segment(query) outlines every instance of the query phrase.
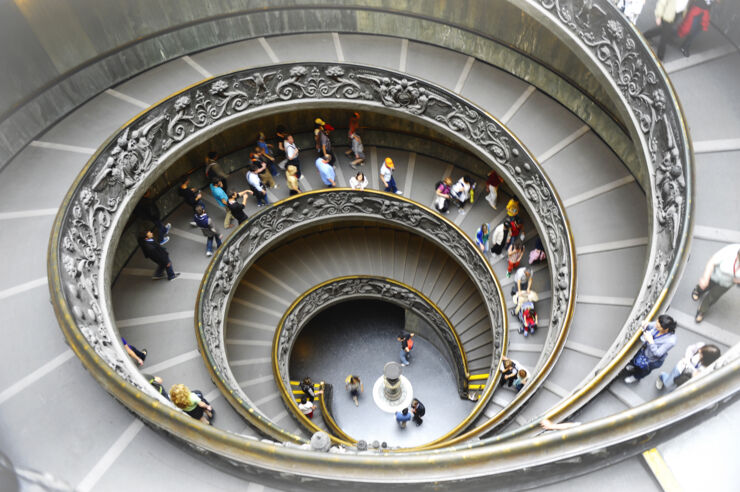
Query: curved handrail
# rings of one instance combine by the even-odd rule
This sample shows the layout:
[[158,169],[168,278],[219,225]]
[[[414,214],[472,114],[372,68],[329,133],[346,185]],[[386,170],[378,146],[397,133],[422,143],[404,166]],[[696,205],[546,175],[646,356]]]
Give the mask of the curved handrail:
[[[625,33],[635,33],[605,0],[596,0],[583,4],[597,10],[593,17],[582,17],[571,4],[561,6],[557,0],[546,0],[540,6],[529,0],[517,3],[542,12],[557,32],[569,36],[577,51],[578,35],[590,35],[589,42],[599,39],[590,52],[608,53],[610,44],[628,48],[618,52],[629,54],[633,69],[639,66],[639,76],[645,83],[632,83],[633,75],[628,73],[624,91],[637,90],[623,97],[620,86],[623,55],[614,60],[607,54],[604,60],[594,59],[594,64],[615,95],[630,112],[631,129],[644,149],[667,151],[667,162],[659,164],[657,158],[645,159],[644,163],[651,180],[650,194],[663,200],[655,222],[668,227],[651,235],[651,251],[656,245],[656,238],[672,246],[674,237],[678,239],[668,257],[656,258],[651,254],[648,270],[653,272],[640,296],[646,305],[641,317],[654,310],[670,291],[687,250],[693,177],[687,133],[674,92],[644,43],[638,35],[639,51],[627,45]],[[108,325],[111,318],[106,302],[100,302],[99,296],[106,296],[103,274],[97,282],[86,277],[83,282],[75,282],[84,273],[89,274],[88,262],[96,262],[106,254],[100,243],[109,244],[112,235],[93,227],[94,233],[81,242],[83,250],[67,261],[56,250],[62,238],[60,223],[67,218],[71,202],[79,197],[86,211],[92,212],[91,220],[105,223],[107,229],[120,209],[115,195],[107,194],[102,202],[96,197],[76,195],[82,181],[78,177],[74,192],[66,197],[55,225],[50,245],[49,282],[57,316],[72,348],[103,386],[149,422],[180,436],[182,431],[194,425],[177,412],[166,417],[150,403],[161,403],[148,397],[142,398],[135,385],[119,385],[132,373],[115,339],[104,333],[102,339],[90,336],[101,324]],[[609,420],[620,428],[607,437],[589,424],[583,429],[596,430],[588,437],[602,441],[592,443],[591,449],[605,442],[625,442],[632,431],[625,426],[636,419],[645,433],[669,427],[671,423],[734,393],[738,385],[737,364],[723,368],[692,385],[692,395],[681,388],[667,397],[683,406],[649,408],[647,412],[627,412]],[[455,473],[495,474],[491,462],[486,462],[487,467],[473,470],[473,461],[495,459],[495,449],[491,446],[472,456],[453,452],[436,455],[435,461],[417,461],[420,467],[433,463],[455,465]],[[295,459],[289,464],[294,473],[300,463],[314,465],[313,470],[303,470],[315,476],[330,476],[330,470],[320,458],[306,456],[297,451],[283,449],[281,455]],[[240,441],[206,427],[201,433],[192,433],[191,438],[212,451],[219,451],[220,445],[234,445]],[[235,452],[230,455],[274,470],[283,469],[277,464],[253,453],[254,450],[275,451],[269,444],[249,443],[243,447],[251,452]],[[554,439],[536,441],[526,439],[514,444],[536,444],[541,449],[555,450],[561,445]],[[368,468],[359,462],[347,459],[352,468],[335,465],[344,472],[355,475]],[[410,461],[403,471],[408,476],[420,469]],[[374,470],[376,478],[366,475],[368,481],[382,480],[380,470]],[[602,29],[614,37],[612,41],[600,38]],[[72,298],[62,306],[58,302],[68,296]],[[434,479],[429,470],[424,468],[425,477]],[[124,202],[130,204],[132,195],[127,193]],[[84,340],[93,341],[92,347]],[[572,448],[571,455],[579,452]]]
[[[489,263],[470,238],[444,217],[427,208],[401,196],[372,190],[361,191],[341,188],[315,190],[290,197],[259,211],[235,230],[217,251],[204,275],[199,292],[195,312],[197,341],[207,367],[213,379],[227,390],[223,393],[241,415],[251,414],[252,404],[232,374],[225,351],[223,320],[227,318],[229,306],[239,280],[259,257],[290,236],[340,220],[380,221],[406,229],[434,243],[454,259],[467,274],[480,294],[486,306],[491,325],[494,352],[491,364],[492,381],[497,381],[500,359],[508,339],[508,333],[503,294]],[[297,412],[286,384],[279,377],[287,378],[288,358],[291,340],[303,320],[292,320],[288,328],[276,333],[273,346],[274,375],[283,399],[301,423],[313,430],[313,424]],[[495,387],[491,384],[466,418],[447,434],[445,439],[460,432],[482,412]],[[281,322],[285,322],[291,314],[287,313]]]
[[333,385],[322,382],[322,393],[319,394],[319,404],[322,416],[326,425],[332,433],[340,439],[353,445],[357,444],[357,440],[345,433],[341,427],[337,424],[332,415],[331,402],[333,398]]
[[[457,373],[458,392],[463,393],[469,374],[464,349],[455,328],[439,307],[418,290],[395,279],[366,275],[352,275],[330,279],[313,287],[299,296],[288,308],[283,315],[274,333],[271,356],[273,372],[277,386],[286,405],[296,419],[312,433],[322,430],[310,419],[306,418],[297,406],[291,392],[291,382],[288,367],[293,345],[305,325],[318,313],[337,303],[359,298],[365,299],[374,298],[393,303],[412,311],[427,321],[439,338],[443,340],[451,356]],[[334,434],[340,438],[338,444],[357,443],[353,438],[347,439],[339,434]]]

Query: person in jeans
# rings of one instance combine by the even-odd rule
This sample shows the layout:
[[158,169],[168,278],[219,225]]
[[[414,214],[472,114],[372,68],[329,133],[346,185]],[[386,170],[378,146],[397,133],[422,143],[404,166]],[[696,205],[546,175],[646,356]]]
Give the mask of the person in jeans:
[[215,152],[209,152],[205,160],[205,174],[208,182],[213,182],[218,180],[222,181],[224,190],[228,188],[227,175],[217,161],[219,155]]
[[191,392],[188,387],[182,384],[175,384],[170,390],[170,400],[179,408],[183,410],[189,415],[205,424],[210,425],[210,421],[213,417],[213,409],[200,390],[196,390]]
[[283,143],[285,150],[286,157],[287,161],[286,166],[291,165],[295,166],[297,171],[296,175],[299,180],[302,176],[300,168],[299,151],[298,147],[295,143],[292,135],[288,134],[284,142]]
[[164,278],[164,272],[166,271],[168,280],[173,280],[181,274],[174,272],[170,258],[166,249],[154,239],[154,235],[151,229],[146,229],[138,240],[140,246],[145,257],[157,264],[157,268],[154,273],[152,279],[157,280]]
[[384,186],[384,191],[401,195],[404,194],[398,190],[393,174],[395,167],[394,163],[390,157],[386,157],[384,162],[380,170],[380,177],[382,182]]
[[641,339],[644,343],[628,365],[623,369],[618,377],[623,377],[626,384],[632,384],[647,376],[653,370],[661,366],[670,350],[675,346],[676,340],[675,330],[677,325],[675,321],[671,316],[663,314],[659,316],[656,322],[643,322]]
[[724,247],[715,253],[706,264],[705,269],[697,284],[692,291],[692,299],[700,302],[695,317],[696,324],[702,322],[708,309],[733,286],[740,284],[740,244],[736,243]]
[[203,235],[207,237],[206,250],[206,256],[209,257],[213,255],[213,242],[215,238],[217,248],[221,246],[222,242],[221,236],[214,227],[213,222],[208,216],[204,208],[200,206],[195,209],[194,220],[197,225],[200,229]]
[[[233,216],[238,222],[240,224],[248,220],[248,215],[243,211],[246,204],[248,194],[253,194],[252,190],[246,190],[239,192],[234,191],[230,193],[227,205]],[[239,200],[240,196],[242,198],[241,203]]]
[[659,59],[663,60],[665,53],[665,49],[668,42],[673,36],[674,32],[673,28],[676,21],[679,18],[677,8],[680,0],[658,0],[654,11],[655,17],[656,27],[644,32],[645,38],[649,39],[660,35],[657,53]]
[[184,181],[181,184],[178,190],[178,195],[182,197],[185,202],[194,210],[196,206],[200,205],[206,207],[203,201],[201,192],[198,189],[189,187],[189,177],[186,177]]
[[147,350],[145,349],[140,350],[135,347],[127,342],[125,338],[121,337],[122,342],[125,350],[130,357],[136,361],[139,366],[143,365],[147,355]]
[[324,185],[330,188],[337,186],[336,181],[336,175],[333,166],[331,166],[328,158],[324,156],[321,156],[316,159],[315,164],[318,172]]
[[258,175],[252,166],[247,172],[246,175],[246,179],[257,202],[257,206],[261,207],[264,205],[268,205],[269,203],[266,190],[262,183],[262,182]]
[[168,232],[170,231],[171,223],[163,224],[160,219],[161,215],[155,201],[151,198],[151,194],[148,190],[144,195],[144,196],[136,206],[134,210],[134,215],[142,220],[152,222],[157,230],[158,234],[159,244],[162,245],[166,244],[169,240]]
[[410,353],[413,348],[414,343],[412,339],[414,337],[414,333],[410,333],[402,332],[396,339],[401,343],[400,354],[400,358],[402,365],[407,366],[410,364],[408,357],[410,356]]
[[359,406],[359,396],[364,390],[363,384],[358,376],[354,375],[349,375],[345,380],[345,385],[346,389],[350,394],[355,406]]
[[226,229],[233,227],[232,221],[233,217],[230,210],[227,205],[228,201],[228,197],[225,191],[224,185],[222,179],[217,179],[212,183],[210,185],[210,190],[219,207],[225,210],[224,227]]
[[656,382],[656,387],[659,391],[665,389],[670,391],[679,385],[704,371],[708,367],[719,358],[721,353],[719,348],[714,345],[708,345],[703,342],[698,342],[687,347],[684,357],[678,362],[670,373],[662,372]]
[[413,420],[419,427],[423,422],[423,418],[421,418],[425,416],[425,406],[418,399],[414,398],[411,404],[411,411],[413,414]]

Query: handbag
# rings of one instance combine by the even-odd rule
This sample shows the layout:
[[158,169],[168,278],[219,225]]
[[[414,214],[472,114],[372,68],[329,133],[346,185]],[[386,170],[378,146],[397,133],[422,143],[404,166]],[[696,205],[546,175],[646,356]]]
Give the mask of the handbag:
[[715,265],[710,278],[712,282],[725,288],[729,288],[734,284],[733,277],[723,272],[719,269],[719,265]]

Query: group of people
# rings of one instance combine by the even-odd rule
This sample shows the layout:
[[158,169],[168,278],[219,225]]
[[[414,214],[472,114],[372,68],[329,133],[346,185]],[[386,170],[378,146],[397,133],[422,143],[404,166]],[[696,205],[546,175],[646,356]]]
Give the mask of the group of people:
[[[708,31],[711,15],[711,9],[716,0],[658,0],[654,9],[655,27],[645,31],[644,36],[649,39],[659,37],[657,52],[658,57],[662,60],[664,56],[667,44],[676,38],[680,39],[680,50],[685,57],[690,56],[691,44],[700,31]],[[646,0],[611,0],[632,23],[636,22],[642,11]]]
[[400,410],[395,413],[395,419],[401,429],[405,429],[408,422],[412,420],[418,426],[422,425],[423,421],[423,417],[425,414],[425,407],[418,399],[414,398],[411,403],[410,407],[406,407]]

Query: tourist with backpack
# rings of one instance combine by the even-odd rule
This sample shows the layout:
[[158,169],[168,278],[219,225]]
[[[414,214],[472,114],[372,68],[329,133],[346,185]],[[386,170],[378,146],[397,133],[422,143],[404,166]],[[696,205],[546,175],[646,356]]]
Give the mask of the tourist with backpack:
[[449,213],[449,207],[451,198],[450,196],[452,181],[449,177],[445,177],[442,181],[437,182],[435,185],[435,195],[434,208],[440,213]]
[[402,365],[407,366],[410,364],[409,357],[414,345],[413,336],[414,338],[414,333],[409,333],[403,332],[396,338],[401,344],[400,354],[400,358]]
[[194,220],[196,224],[207,239],[206,248],[206,256],[209,257],[213,255],[213,242],[215,238],[217,248],[221,246],[222,242],[221,236],[214,227],[213,222],[207,214],[203,206],[197,206],[195,210]]
[[631,361],[620,373],[619,377],[624,378],[625,384],[632,384],[642,379],[655,369],[661,367],[666,358],[669,351],[675,346],[677,338],[675,332],[677,326],[676,322],[671,316],[663,314],[659,316],[657,321],[651,322],[643,322],[641,340],[643,344]]

